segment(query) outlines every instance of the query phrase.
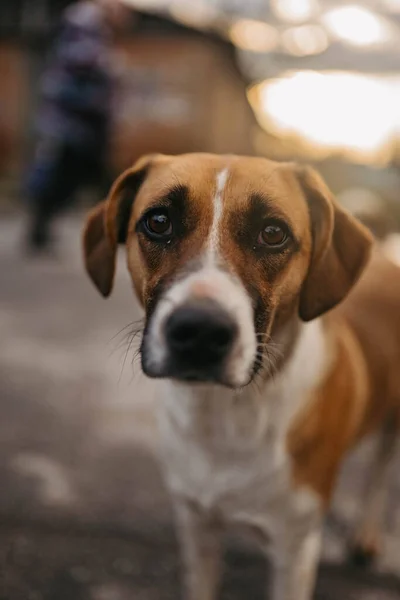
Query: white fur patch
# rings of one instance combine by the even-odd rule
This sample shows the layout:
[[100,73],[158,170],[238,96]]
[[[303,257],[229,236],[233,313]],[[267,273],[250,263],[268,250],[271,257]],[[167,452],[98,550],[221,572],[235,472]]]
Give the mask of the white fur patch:
[[[269,404],[276,406],[277,413],[274,417],[274,421],[282,420],[282,433],[287,430],[287,425],[308,400],[312,392],[320,382],[325,374],[327,368],[330,363],[327,342],[323,329],[322,322],[318,319],[305,323],[301,323],[299,336],[292,354],[282,370],[272,379],[268,382],[264,392]],[[279,346],[282,342],[282,350],[285,351],[285,331],[273,341]]]
[[228,178],[229,172],[228,167],[218,173],[217,178],[216,192],[215,194],[213,203],[214,209],[213,221],[207,245],[207,257],[209,262],[213,263],[218,254],[219,227],[223,211],[223,203],[222,199],[225,186]]
[[[256,531],[275,564],[274,600],[290,599],[307,600],[311,597],[320,547],[320,526],[322,509],[318,496],[309,488],[295,486],[292,478],[291,461],[286,449],[286,436],[296,412],[310,400],[313,391],[323,377],[330,362],[323,329],[319,320],[301,326],[295,347],[289,359],[277,376],[260,388],[248,386],[239,392],[213,385],[193,386],[170,381],[163,384],[164,393],[160,418],[160,428],[164,446],[162,454],[167,483],[178,500],[187,499],[196,504],[200,511],[220,515],[223,522],[247,526]],[[283,332],[281,343],[288,343]]]
[[329,363],[324,333],[320,322],[316,320],[302,325],[294,351],[282,370],[262,387],[249,386],[238,392],[212,385],[195,387],[174,382],[165,383],[164,408],[161,427],[166,447],[167,471],[173,489],[196,500],[206,508],[217,507],[230,519],[260,525],[273,534],[276,526],[280,528],[279,518],[299,520],[307,522],[318,505],[318,500],[312,492],[305,489],[294,492],[291,480],[290,463],[286,448],[286,435],[296,414],[310,399],[312,392],[322,379]]
[[[162,455],[168,485],[179,500],[188,499],[202,511],[221,515],[222,521],[248,526],[259,533],[265,550],[271,554],[276,568],[273,580],[273,598],[277,600],[289,599],[307,600],[311,598],[321,541],[320,533],[321,507],[317,494],[305,487],[296,488],[292,480],[290,457],[286,450],[286,435],[297,410],[307,402],[326,371],[329,362],[324,331],[319,320],[302,325],[292,355],[274,380],[269,381],[260,389],[250,386],[238,392],[211,385],[195,387],[174,382],[165,382],[160,424],[164,447]],[[287,346],[286,335],[283,331],[279,341]]]

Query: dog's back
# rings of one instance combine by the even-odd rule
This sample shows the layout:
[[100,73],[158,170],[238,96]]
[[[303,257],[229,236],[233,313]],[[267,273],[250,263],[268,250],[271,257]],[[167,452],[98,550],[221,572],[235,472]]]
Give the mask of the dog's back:
[[377,250],[373,255],[370,263],[359,281],[346,300],[333,311],[333,316],[337,314],[344,318],[358,339],[366,362],[369,390],[369,401],[361,434],[376,427],[377,422],[389,415],[400,420],[400,268]]

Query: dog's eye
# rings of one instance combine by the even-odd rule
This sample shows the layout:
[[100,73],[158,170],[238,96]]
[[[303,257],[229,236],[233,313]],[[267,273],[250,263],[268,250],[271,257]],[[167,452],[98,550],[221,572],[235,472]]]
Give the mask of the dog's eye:
[[170,237],[172,233],[172,224],[171,220],[166,211],[159,210],[148,215],[145,221],[145,227],[148,234],[153,237],[158,238],[162,237],[163,238]]
[[284,245],[288,238],[288,234],[286,229],[281,225],[277,223],[270,223],[261,231],[258,238],[258,242],[260,245],[267,246],[273,248],[278,248]]

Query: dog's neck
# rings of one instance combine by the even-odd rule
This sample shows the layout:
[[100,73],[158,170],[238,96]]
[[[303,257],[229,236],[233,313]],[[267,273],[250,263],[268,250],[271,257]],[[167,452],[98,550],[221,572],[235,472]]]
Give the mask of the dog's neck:
[[329,361],[327,340],[322,320],[318,319],[308,323],[291,323],[277,334],[273,342],[283,354],[279,370],[272,376],[265,380],[260,378],[241,390],[233,390],[214,385],[199,385],[193,386],[172,381],[168,381],[169,392],[166,396],[166,409],[175,426],[191,435],[199,434],[208,438],[241,439],[254,443],[271,435],[283,438],[297,411],[302,408],[309,398],[313,389],[320,383],[326,371]]

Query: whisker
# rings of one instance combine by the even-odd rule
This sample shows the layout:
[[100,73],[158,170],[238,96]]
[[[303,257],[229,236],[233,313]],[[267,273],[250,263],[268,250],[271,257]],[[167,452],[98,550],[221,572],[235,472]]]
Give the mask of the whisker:
[[[136,373],[135,368],[135,364],[140,357],[140,345],[138,345],[138,346],[133,353],[131,361],[131,376],[128,384],[132,384],[133,381]],[[138,373],[142,373],[141,369]]]
[[132,330],[140,329],[141,330],[143,328],[144,324],[144,320],[145,319],[141,318],[139,320],[133,321],[129,323],[123,327],[113,336],[111,338],[109,341],[110,343],[116,338],[123,333],[129,328],[132,328]]
[[133,368],[134,371],[134,366],[135,362],[137,362],[140,357],[140,344],[136,349],[134,353],[133,354],[131,362],[131,365]]
[[282,347],[277,345],[273,345],[272,343],[257,343],[256,347],[258,351],[265,351],[266,354],[274,354],[278,357],[282,358],[284,354],[283,351]]
[[113,356],[117,351],[121,350],[125,351],[133,342],[135,338],[141,334],[143,330],[135,330],[131,332],[127,332],[127,333],[121,341],[110,351],[109,356]]
[[134,337],[131,338],[126,351],[120,373],[118,381],[119,384],[121,381],[125,366],[127,358],[127,356],[129,352],[134,339]]
[[[144,328],[144,323],[142,318],[141,320],[131,323],[123,328],[117,335],[119,335],[124,331],[124,339],[120,342],[115,350],[123,348],[126,348],[122,365],[118,381],[120,382],[124,371],[128,355],[131,349],[134,342],[142,333]],[[136,352],[140,352],[140,346],[136,351]]]

